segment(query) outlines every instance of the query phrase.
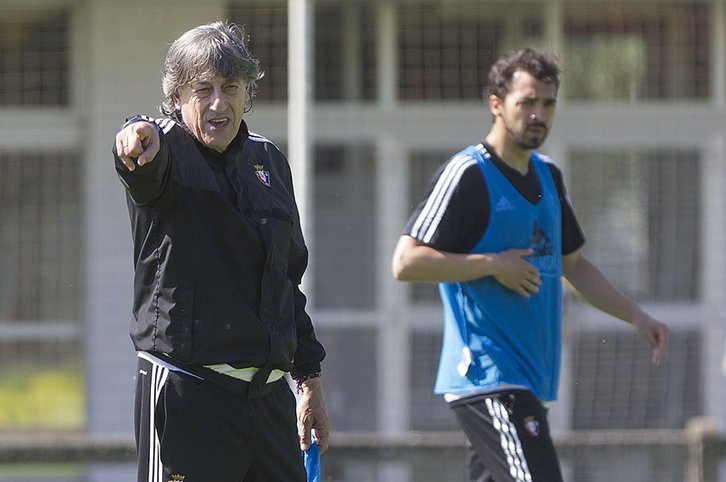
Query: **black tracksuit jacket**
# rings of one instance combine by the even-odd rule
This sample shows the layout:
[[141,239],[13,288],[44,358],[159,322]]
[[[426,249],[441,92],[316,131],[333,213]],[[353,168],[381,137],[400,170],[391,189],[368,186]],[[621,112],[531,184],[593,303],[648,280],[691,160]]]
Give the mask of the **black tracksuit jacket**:
[[291,172],[286,158],[270,141],[249,132],[244,121],[237,136],[224,153],[218,153],[198,143],[179,119],[152,119],[136,116],[129,121],[152,120],[160,129],[160,150],[152,162],[128,172],[114,152],[117,172],[126,189],[133,238],[135,267],[133,317],[130,333],[135,349],[165,356],[184,367],[228,363],[236,367],[261,367],[257,384],[273,369],[290,370],[295,379],[318,371],[326,352],[316,338],[311,320],[305,310],[306,298],[298,287],[309,260],[293,192]]

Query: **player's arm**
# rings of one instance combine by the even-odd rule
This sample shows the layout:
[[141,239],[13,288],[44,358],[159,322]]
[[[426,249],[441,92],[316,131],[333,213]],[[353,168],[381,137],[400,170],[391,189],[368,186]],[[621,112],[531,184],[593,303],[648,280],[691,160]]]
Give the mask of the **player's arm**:
[[419,242],[411,236],[403,235],[398,242],[392,258],[392,272],[395,279],[403,281],[434,282],[467,282],[487,276],[492,276],[501,284],[523,296],[527,297],[538,291],[541,281],[538,269],[525,259],[533,253],[530,249],[513,249],[495,253],[453,253],[439,250]]
[[[432,178],[426,194],[413,212],[395,248],[392,259],[392,273],[395,278],[402,281],[431,282],[465,282],[490,276],[506,287],[526,297],[538,290],[540,285],[539,271],[524,258],[533,253],[527,249],[513,249],[495,253],[469,253],[481,238],[488,224],[490,208],[489,192],[482,172],[476,162],[468,161],[466,157],[455,156],[441,166]],[[436,194],[442,192],[450,193],[443,199]],[[435,218],[438,222],[430,223]]]
[[634,325],[639,334],[650,346],[652,350],[652,362],[656,365],[660,363],[666,351],[668,340],[668,329],[666,325],[647,314],[636,304],[614,286],[595,265],[593,265],[579,250],[570,254],[564,255],[562,265],[564,276],[582,298],[597,309]]
[[138,205],[145,205],[157,199],[163,190],[169,159],[168,151],[163,142],[163,135],[156,124],[147,120],[135,120],[141,117],[137,116],[125,124],[116,135],[113,150],[117,173],[125,186],[131,198]]

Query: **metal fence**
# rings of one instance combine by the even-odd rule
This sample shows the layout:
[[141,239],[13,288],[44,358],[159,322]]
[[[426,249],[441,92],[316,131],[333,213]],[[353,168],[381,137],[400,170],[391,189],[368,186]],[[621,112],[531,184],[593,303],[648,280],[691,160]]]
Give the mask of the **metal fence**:
[[[715,482],[719,480],[719,465],[726,460],[726,438],[718,433],[712,421],[705,419],[693,419],[684,430],[582,431],[575,431],[555,437],[566,480],[584,482],[623,480],[630,482]],[[459,431],[440,432],[411,432],[398,436],[384,436],[375,433],[355,432],[333,433],[331,448],[323,457],[323,481],[328,482],[455,482],[465,481],[466,440]],[[116,473],[120,480],[127,480],[134,475],[134,442],[127,436],[91,437],[85,434],[23,434],[4,434],[0,440],[0,481],[58,481],[89,482],[114,480],[103,469]]]

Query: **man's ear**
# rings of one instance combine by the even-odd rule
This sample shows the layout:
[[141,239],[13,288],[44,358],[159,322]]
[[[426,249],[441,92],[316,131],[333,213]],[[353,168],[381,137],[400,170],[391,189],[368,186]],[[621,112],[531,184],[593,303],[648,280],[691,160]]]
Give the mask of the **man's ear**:
[[501,113],[502,105],[502,100],[498,96],[491,94],[493,95],[489,95],[487,99],[490,110],[493,116],[497,116]]
[[181,109],[181,104],[182,106],[181,100],[177,92],[171,96],[175,110],[180,111]]

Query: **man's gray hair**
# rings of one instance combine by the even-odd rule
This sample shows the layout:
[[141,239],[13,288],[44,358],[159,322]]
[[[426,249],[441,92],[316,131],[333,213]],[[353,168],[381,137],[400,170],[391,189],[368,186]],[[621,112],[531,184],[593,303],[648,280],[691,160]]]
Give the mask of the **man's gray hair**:
[[217,76],[226,79],[243,80],[247,85],[245,112],[250,110],[257,91],[257,81],[263,77],[258,60],[252,56],[247,46],[247,37],[242,27],[232,23],[219,21],[196,27],[186,32],[171,44],[164,63],[162,86],[165,99],[160,108],[163,115],[171,115],[175,110],[173,98],[183,86],[197,79]]

